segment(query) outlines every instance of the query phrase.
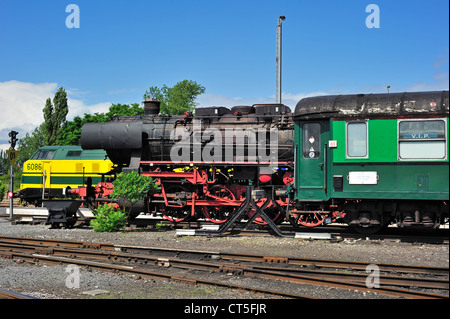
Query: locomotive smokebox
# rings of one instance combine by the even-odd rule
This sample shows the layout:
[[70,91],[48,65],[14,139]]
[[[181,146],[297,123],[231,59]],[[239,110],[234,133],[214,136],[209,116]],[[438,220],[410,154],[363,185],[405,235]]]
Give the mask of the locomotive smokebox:
[[142,121],[135,120],[131,120],[127,122],[118,122],[94,123],[87,123],[83,124],[80,142],[83,149],[96,149],[115,150],[142,149]]
[[160,111],[160,106],[161,102],[157,100],[153,99],[150,99],[143,102],[144,104],[144,114],[147,115],[158,115]]

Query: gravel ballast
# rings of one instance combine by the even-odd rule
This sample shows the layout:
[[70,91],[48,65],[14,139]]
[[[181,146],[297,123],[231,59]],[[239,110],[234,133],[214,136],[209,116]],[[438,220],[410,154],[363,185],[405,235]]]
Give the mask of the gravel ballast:
[[[326,240],[308,240],[267,236],[238,236],[214,238],[199,236],[177,237],[174,230],[165,230],[137,229],[122,233],[96,233],[89,227],[69,229],[50,229],[48,225],[13,225],[5,219],[0,219],[0,236],[9,236],[66,240],[131,245],[181,248],[213,251],[264,254],[268,256],[284,256],[369,262],[374,264],[383,263],[445,267],[449,266],[449,244],[419,244],[390,241],[348,240],[333,242]],[[67,281],[70,273],[65,265],[51,266],[40,265],[36,266],[0,258],[0,288],[12,290],[40,298],[51,299],[136,299],[146,298],[155,299],[201,299],[268,298],[263,295],[257,295],[247,292],[216,287],[200,286],[157,280],[151,280],[120,274],[102,273],[94,270],[80,269],[80,279],[79,288],[68,288]],[[285,289],[316,298],[337,299],[359,298],[364,299],[387,298],[374,292],[353,291],[326,287],[316,287],[305,285],[284,285]],[[273,282],[257,281],[251,278],[223,275],[225,281],[243,285],[268,285],[267,289],[278,289],[281,285],[274,286]],[[205,278],[209,274],[200,274]],[[177,271],[183,276],[183,271]]]

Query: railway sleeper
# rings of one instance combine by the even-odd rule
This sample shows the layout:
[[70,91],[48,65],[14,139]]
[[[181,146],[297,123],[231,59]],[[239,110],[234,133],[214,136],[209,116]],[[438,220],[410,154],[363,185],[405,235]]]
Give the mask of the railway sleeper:
[[235,275],[243,275],[244,273],[244,269],[240,267],[235,267],[223,265],[219,267],[219,272],[224,273]]
[[269,256],[267,257],[263,257],[263,261],[269,263],[277,263],[279,264],[284,263],[288,263],[289,259],[288,257],[279,257]]
[[195,285],[197,285],[197,280],[184,277],[176,276],[171,276],[170,279],[170,281],[175,282],[186,284]]

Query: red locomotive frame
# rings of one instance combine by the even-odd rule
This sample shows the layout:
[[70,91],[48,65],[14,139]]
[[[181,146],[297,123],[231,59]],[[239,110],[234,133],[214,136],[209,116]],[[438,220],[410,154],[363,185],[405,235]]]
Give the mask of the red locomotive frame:
[[[178,172],[161,170],[169,165],[173,166],[175,163],[168,161],[140,161],[141,166],[149,166],[150,170],[142,171],[141,175],[148,176],[156,179],[156,183],[161,186],[161,192],[153,195],[152,199],[149,202],[155,212],[160,211],[166,219],[175,222],[179,222],[191,219],[197,217],[201,218],[203,217],[212,222],[220,224],[225,222],[228,218],[245,200],[245,186],[237,183],[221,184],[216,177],[219,169],[228,166],[248,165],[252,166],[269,164],[268,163],[246,162],[215,162],[212,167],[211,164],[202,162],[193,162],[178,164],[177,165],[191,168],[186,172]],[[287,167],[293,163],[288,162],[275,162],[274,165]],[[287,206],[287,200],[277,199],[278,205]],[[274,221],[279,219],[280,212],[271,216]],[[288,183],[293,182],[292,178],[284,178]],[[257,223],[265,224],[262,220],[256,219]],[[274,204],[268,204],[267,209],[271,209]],[[265,201],[262,201],[258,204],[263,205]],[[293,175],[289,171],[287,174]]]
[[[155,183],[160,186],[160,192],[155,193],[151,197],[144,200],[145,211],[152,214],[161,213],[165,219],[175,223],[203,218],[215,224],[224,224],[234,212],[244,203],[246,194],[246,186],[239,183],[220,183],[219,177],[223,175],[219,171],[225,167],[268,165],[268,163],[248,162],[218,162],[212,163],[198,162],[176,163],[169,161],[140,161],[141,170],[140,174],[155,179]],[[328,211],[306,212],[298,211],[290,205],[288,197],[284,196],[274,196],[275,203],[265,198],[256,201],[256,205],[263,208],[274,223],[280,223],[285,220],[286,215],[282,213],[288,211],[294,218],[296,224],[308,227],[320,226],[328,217],[334,221],[338,218],[343,217],[341,213]],[[113,184],[109,182],[103,182],[96,185],[71,190],[70,194],[77,195],[83,199],[90,197],[95,197],[96,201],[100,202],[104,199],[108,199],[113,190]],[[284,168],[284,174],[282,180],[285,187],[293,183],[292,161],[272,162],[275,166]],[[262,186],[269,181],[267,175],[261,174],[259,179]],[[260,217],[256,217],[254,222],[261,225],[268,224]],[[255,209],[250,209],[247,213],[249,218],[255,213]],[[185,168],[189,169],[182,171],[176,171],[176,168]],[[116,202],[114,205],[119,206]]]

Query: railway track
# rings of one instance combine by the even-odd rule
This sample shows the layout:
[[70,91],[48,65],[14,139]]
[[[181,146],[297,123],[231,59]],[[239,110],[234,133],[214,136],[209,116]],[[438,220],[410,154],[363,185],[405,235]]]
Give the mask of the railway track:
[[[369,266],[375,266],[367,263],[269,256],[216,252],[119,245],[11,237],[0,237],[0,255],[7,258],[13,258],[33,262],[56,263],[67,263],[109,271],[117,271],[134,274],[140,276],[205,285],[213,285],[265,293],[275,294],[293,298],[302,298],[306,296],[265,290],[259,291],[255,288],[236,286],[232,287],[222,282],[172,275],[162,270],[170,268],[213,273],[256,277],[298,284],[317,285],[346,289],[369,291],[396,298],[439,298],[449,298],[444,294],[427,293],[429,289],[445,292],[449,288],[448,268],[380,264],[376,265],[379,288],[369,288],[367,282],[368,275],[367,270]],[[158,271],[150,270],[149,266],[157,267]]]
[[0,289],[0,299],[37,299],[37,298],[26,295],[12,291],[7,290],[3,289]]
[[[393,227],[386,230],[382,233],[369,235],[357,234],[345,225],[330,225],[322,227],[313,228],[301,228],[295,229],[289,224],[280,225],[280,229],[285,232],[298,232],[303,239],[327,239],[332,241],[353,240],[363,240],[384,241],[432,244],[449,244],[449,232],[448,227],[433,231],[409,230],[400,229]],[[200,229],[206,225],[210,226],[211,222],[197,221],[174,223],[162,219],[148,218],[144,217],[129,221],[128,227],[132,230],[137,228],[148,227],[154,227],[161,222],[169,228],[180,229]],[[35,215],[25,214],[15,214],[15,218],[11,223],[29,223],[33,224],[45,223],[47,216],[41,214]],[[254,230],[242,230],[239,235],[242,236],[267,236],[268,232],[264,229],[256,229]],[[0,211],[0,218],[9,218],[8,214],[2,214]],[[76,227],[84,225],[84,220],[80,223]],[[321,235],[327,235],[324,237],[317,237],[318,232]]]

